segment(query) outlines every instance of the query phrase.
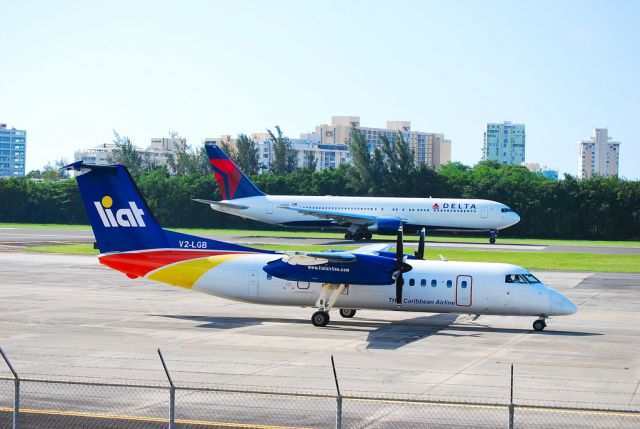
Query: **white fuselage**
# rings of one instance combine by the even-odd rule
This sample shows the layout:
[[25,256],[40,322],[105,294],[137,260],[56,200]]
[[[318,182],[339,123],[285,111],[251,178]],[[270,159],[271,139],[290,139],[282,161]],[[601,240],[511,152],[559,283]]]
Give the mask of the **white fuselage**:
[[[301,213],[290,208],[317,210],[329,212],[344,213],[381,218],[401,218],[404,224],[424,227],[448,229],[495,230],[506,228],[520,221],[520,217],[505,205],[494,201],[478,199],[426,198],[355,197],[327,196],[285,196],[265,195],[224,201],[222,202],[248,207],[241,209],[210,204],[214,210],[271,224],[290,226],[328,226],[331,222],[313,215]],[[332,225],[341,225],[337,222]]]
[[[524,274],[529,272],[517,266],[506,264],[408,260],[413,269],[404,274],[403,303],[399,309],[395,301],[395,285],[364,285],[352,284],[337,298],[336,308],[394,310],[447,313],[545,316],[571,314],[576,312],[576,306],[561,294],[541,283],[505,283],[505,276],[512,274]],[[282,255],[253,254],[230,260],[203,275],[194,285],[193,289],[210,294],[235,300],[263,304],[313,307],[321,292],[322,283],[288,281],[269,276],[262,268],[267,262],[277,259]]]

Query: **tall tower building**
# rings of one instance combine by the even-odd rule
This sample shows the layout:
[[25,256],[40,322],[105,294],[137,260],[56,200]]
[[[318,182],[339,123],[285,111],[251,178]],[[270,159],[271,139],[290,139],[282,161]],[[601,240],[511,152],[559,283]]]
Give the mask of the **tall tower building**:
[[590,140],[578,140],[579,155],[578,160],[579,164],[578,171],[578,177],[582,179],[590,177],[594,174],[605,176],[617,176],[619,168],[619,150],[620,142],[613,142],[608,135],[608,128],[593,128]]
[[25,175],[26,155],[26,131],[13,128],[9,129],[5,123],[0,123],[0,177],[19,177]]
[[482,161],[495,160],[502,164],[508,164],[521,165],[525,160],[525,124],[513,124],[506,120],[504,123],[489,123],[485,124],[482,154]]

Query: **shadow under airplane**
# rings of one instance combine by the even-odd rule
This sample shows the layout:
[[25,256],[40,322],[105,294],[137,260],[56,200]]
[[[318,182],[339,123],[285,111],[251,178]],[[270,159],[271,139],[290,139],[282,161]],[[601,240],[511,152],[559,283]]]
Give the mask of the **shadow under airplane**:
[[[314,328],[326,331],[344,331],[368,333],[367,338],[367,348],[392,350],[434,335],[453,337],[479,336],[484,333],[497,333],[543,335],[576,337],[585,336],[596,336],[603,335],[598,333],[546,330],[540,333],[529,329],[520,329],[493,327],[465,319],[458,321],[459,314],[442,313],[415,317],[408,319],[392,321],[359,317],[352,319],[333,319],[330,325],[322,328]],[[310,325],[307,319],[259,317],[211,316],[187,315],[165,315],[155,314],[156,317],[163,317],[198,322],[197,328],[218,329],[234,329],[271,323],[281,323],[301,325]]]

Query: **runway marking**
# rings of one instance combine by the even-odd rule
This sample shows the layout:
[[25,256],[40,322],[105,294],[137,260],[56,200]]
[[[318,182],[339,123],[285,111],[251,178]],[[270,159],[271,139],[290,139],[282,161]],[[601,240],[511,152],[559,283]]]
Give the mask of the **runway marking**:
[[[77,412],[58,410],[47,410],[41,409],[21,408],[20,413],[30,414],[57,415],[71,417],[81,417],[116,420],[135,421],[149,422],[168,423],[169,419],[150,417],[103,414],[84,412]],[[275,429],[311,429],[313,428],[300,427],[282,426],[255,424],[251,424],[231,422],[220,422],[201,420],[175,419],[175,423],[184,424],[206,426],[232,427],[236,428]],[[7,407],[0,407],[0,412],[13,412],[13,408]]]

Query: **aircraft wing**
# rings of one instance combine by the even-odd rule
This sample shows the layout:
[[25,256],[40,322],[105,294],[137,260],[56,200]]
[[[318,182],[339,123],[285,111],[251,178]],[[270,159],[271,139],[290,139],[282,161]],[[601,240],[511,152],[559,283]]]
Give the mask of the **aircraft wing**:
[[194,201],[210,205],[215,205],[223,207],[231,208],[236,209],[248,209],[249,207],[245,205],[241,205],[222,201],[216,201],[200,199],[193,199],[193,202]]
[[321,265],[329,262],[336,263],[348,263],[357,261],[357,256],[351,253],[339,251],[341,252],[301,252],[285,253],[285,255],[282,259],[282,261],[290,265]]
[[351,252],[356,253],[378,254],[376,253],[380,252],[389,252],[394,245],[393,243],[377,243],[363,246],[349,251]]
[[359,214],[339,212],[327,210],[314,209],[286,206],[281,206],[284,208],[296,211],[300,213],[324,219],[332,220],[338,223],[347,223],[359,225],[370,225],[376,223],[378,219],[376,216],[372,216]]

